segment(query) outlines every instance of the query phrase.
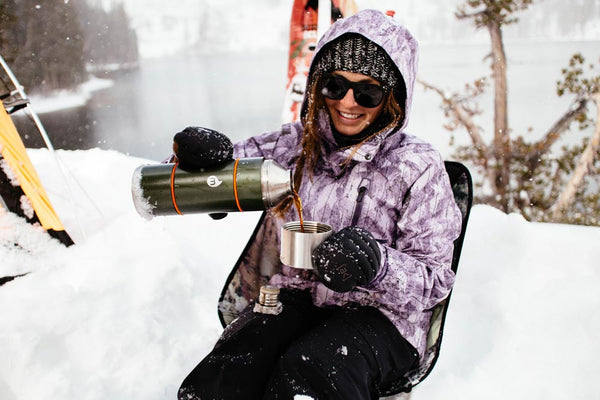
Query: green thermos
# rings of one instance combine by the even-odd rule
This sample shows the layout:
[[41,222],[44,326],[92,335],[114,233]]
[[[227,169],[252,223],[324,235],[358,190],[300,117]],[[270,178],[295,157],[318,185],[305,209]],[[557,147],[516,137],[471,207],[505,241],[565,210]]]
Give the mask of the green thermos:
[[214,169],[205,169],[191,172],[180,169],[176,163],[164,164],[144,165],[137,168],[133,174],[132,185],[133,202],[138,213],[147,219],[156,216],[197,213],[220,213],[264,210],[273,207],[286,197],[293,195],[291,171],[285,169],[271,159],[258,158],[242,158],[234,160]]

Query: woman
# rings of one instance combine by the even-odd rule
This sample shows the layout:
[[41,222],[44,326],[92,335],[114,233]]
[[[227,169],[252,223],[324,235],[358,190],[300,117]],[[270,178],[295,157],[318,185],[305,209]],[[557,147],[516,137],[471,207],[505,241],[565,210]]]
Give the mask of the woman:
[[377,11],[367,10],[335,23],[318,43],[308,76],[307,91],[302,110],[302,121],[230,146],[218,132],[190,127],[175,136],[174,150],[182,166],[191,168],[217,164],[233,157],[266,157],[294,171],[294,185],[304,205],[304,218],[332,225],[335,233],[312,253],[315,270],[297,270],[279,262],[279,231],[284,222],[299,219],[296,211],[287,200],[265,218],[240,265],[239,292],[248,291],[248,285],[267,280],[281,289],[282,312],[278,316],[254,313],[250,304],[244,310],[228,310],[236,301],[226,301],[236,293],[226,294],[220,311],[239,313],[239,317],[228,326],[210,354],[187,376],[179,392],[179,399],[293,399],[297,394],[319,399],[374,399],[418,365],[424,351],[426,335],[431,315],[429,310],[449,294],[455,278],[450,266],[454,241],[460,230],[460,213],[455,204],[442,158],[432,146],[404,132],[408,120],[416,72],[417,44],[409,32],[392,19]]

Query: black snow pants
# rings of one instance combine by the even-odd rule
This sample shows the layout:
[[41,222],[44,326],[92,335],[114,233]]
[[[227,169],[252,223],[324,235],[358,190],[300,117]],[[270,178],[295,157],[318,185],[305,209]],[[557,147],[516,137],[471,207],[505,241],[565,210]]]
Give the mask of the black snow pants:
[[399,379],[419,361],[416,349],[402,337],[390,321],[376,309],[368,307],[353,307],[319,308],[314,306],[308,293],[292,290],[282,290],[280,296],[284,311],[278,315],[255,314],[250,306],[242,315],[228,326],[214,348],[187,377],[182,384],[178,394],[179,400],[225,400],[242,399],[246,400],[279,399],[309,398],[321,400],[341,399],[346,400],[377,399],[382,388]]

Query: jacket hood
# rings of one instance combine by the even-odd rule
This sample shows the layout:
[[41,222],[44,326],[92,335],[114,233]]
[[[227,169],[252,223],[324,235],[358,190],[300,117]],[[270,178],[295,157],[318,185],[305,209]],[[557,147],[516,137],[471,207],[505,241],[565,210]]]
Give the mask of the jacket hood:
[[[336,21],[325,33],[319,41],[315,50],[308,75],[310,80],[313,74],[316,62],[319,58],[320,51],[328,44],[345,34],[350,33],[360,34],[379,46],[386,52],[402,76],[406,86],[406,98],[404,108],[405,117],[401,129],[406,127],[410,113],[416,75],[418,59],[418,43],[410,33],[394,19],[377,10],[363,10],[354,15]],[[302,109],[306,109],[307,101],[307,96],[305,96]]]

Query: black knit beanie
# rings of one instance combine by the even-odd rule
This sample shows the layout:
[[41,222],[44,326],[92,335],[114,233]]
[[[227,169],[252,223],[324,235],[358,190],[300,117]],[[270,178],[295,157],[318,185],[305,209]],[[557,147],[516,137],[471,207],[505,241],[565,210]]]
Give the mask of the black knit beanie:
[[396,88],[399,81],[399,72],[387,53],[379,46],[363,36],[355,33],[348,33],[341,36],[337,39],[327,44],[320,50],[314,67],[313,74],[316,72],[324,73],[338,70],[359,73],[372,77],[381,83],[385,90],[392,88]]

